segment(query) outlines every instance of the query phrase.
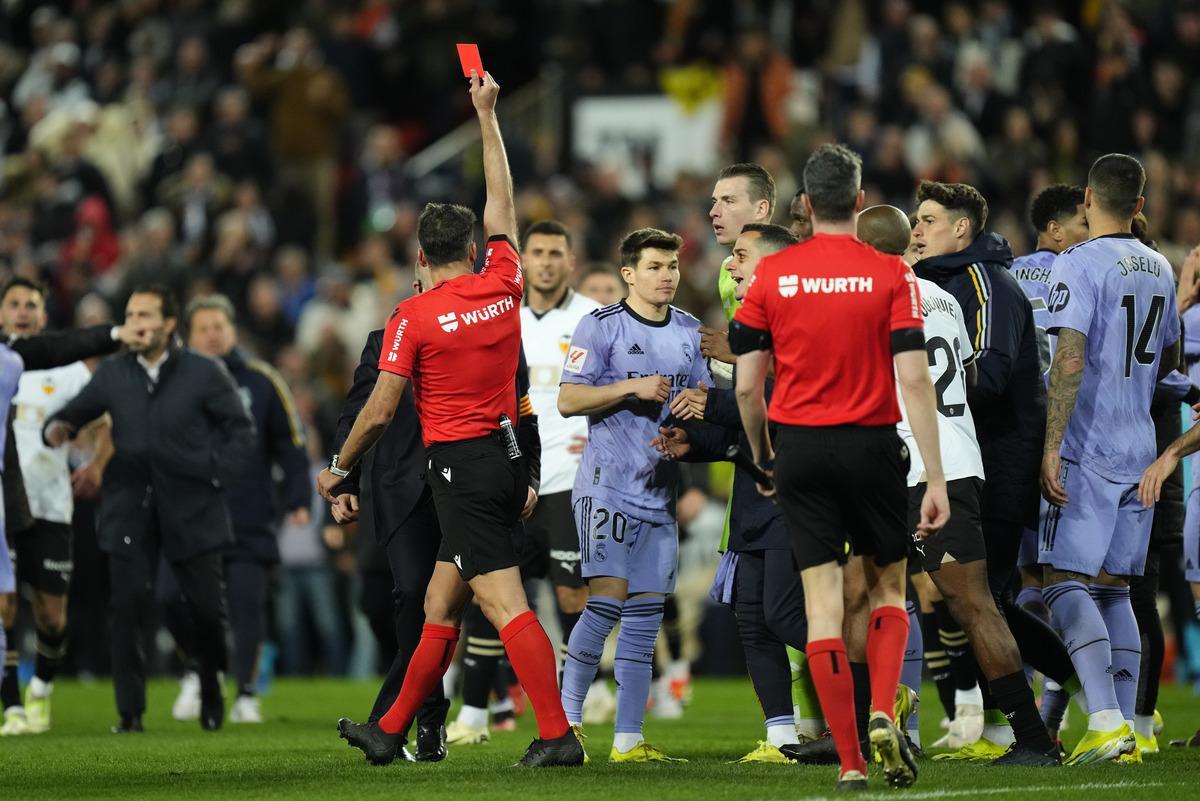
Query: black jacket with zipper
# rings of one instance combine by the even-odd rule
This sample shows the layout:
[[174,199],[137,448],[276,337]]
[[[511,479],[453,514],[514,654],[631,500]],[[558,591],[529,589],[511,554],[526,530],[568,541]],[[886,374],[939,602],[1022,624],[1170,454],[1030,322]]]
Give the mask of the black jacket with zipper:
[[1045,434],[1046,396],[1039,359],[1039,351],[1031,304],[1009,269],[1013,258],[1008,242],[998,234],[985,232],[977,237],[965,250],[921,260],[913,268],[917,276],[931,281],[954,296],[962,308],[967,331],[976,354],[977,382],[968,388],[968,397],[982,454],[986,479],[982,497],[981,517],[1036,525],[1038,504],[1040,467]]
[[105,359],[80,394],[47,420],[47,426],[59,419],[80,428],[106,412],[110,412],[115,453],[105,470],[97,520],[100,548],[117,558],[129,557],[141,547],[152,515],[157,518],[163,553],[169,561],[179,561],[231,543],[234,536],[224,487],[242,473],[252,459],[256,430],[229,372],[220,361],[172,345],[155,384],[132,351]]

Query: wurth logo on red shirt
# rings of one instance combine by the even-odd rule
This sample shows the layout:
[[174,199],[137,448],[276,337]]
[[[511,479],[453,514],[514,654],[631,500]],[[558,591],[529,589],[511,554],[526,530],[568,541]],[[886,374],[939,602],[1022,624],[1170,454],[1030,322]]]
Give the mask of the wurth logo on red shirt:
[[832,294],[862,292],[872,292],[873,282],[872,277],[848,276],[840,276],[838,277],[806,277],[801,281],[803,289],[806,294]]
[[392,341],[391,348],[387,356],[388,362],[395,362],[398,358],[397,354],[405,331],[408,324],[408,318],[402,318],[398,325]]
[[477,309],[457,314],[453,312],[438,316],[438,321],[444,331],[448,333],[456,331],[461,323],[468,326],[494,319],[505,313],[515,309],[515,301],[513,297],[507,296],[498,301]]

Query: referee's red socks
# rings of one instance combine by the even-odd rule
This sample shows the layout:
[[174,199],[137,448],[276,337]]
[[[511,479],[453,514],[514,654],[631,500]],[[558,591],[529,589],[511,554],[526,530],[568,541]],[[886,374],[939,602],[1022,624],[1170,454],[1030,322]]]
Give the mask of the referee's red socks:
[[512,619],[500,632],[500,637],[514,671],[533,707],[541,739],[548,740],[563,736],[570,729],[563,708],[558,687],[554,649],[533,611],[527,611]]
[[379,720],[379,726],[385,733],[396,734],[407,728],[429,694],[442,679],[453,657],[460,633],[460,628],[427,623],[423,626],[421,639],[411,658],[399,695],[391,707]]
[[866,651],[870,675],[872,712],[884,712],[891,720],[894,716],[895,696],[902,669],[909,630],[909,618],[904,608],[892,606],[882,606],[873,611],[869,621]]
[[857,769],[865,775],[867,770],[858,738],[855,719],[854,684],[843,640],[840,637],[808,642],[806,652],[808,664],[824,715],[835,743],[841,764],[842,773]]

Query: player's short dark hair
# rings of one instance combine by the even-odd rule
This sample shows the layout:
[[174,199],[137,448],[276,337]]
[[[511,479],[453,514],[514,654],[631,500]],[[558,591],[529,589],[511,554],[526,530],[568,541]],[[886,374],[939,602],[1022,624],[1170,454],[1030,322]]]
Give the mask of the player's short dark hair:
[[522,237],[522,248],[526,245],[530,237],[537,234],[555,236],[561,236],[565,238],[568,249],[572,247],[572,238],[569,228],[561,222],[551,219],[534,221],[526,229]]
[[718,173],[718,180],[737,177],[744,177],[748,180],[750,200],[757,202],[764,199],[768,201],[770,210],[774,210],[776,201],[776,186],[773,178],[767,170],[756,163],[744,162],[729,164]]
[[146,283],[135,286],[131,294],[152,294],[158,296],[160,300],[163,319],[178,319],[178,304],[172,291],[163,284],[155,283]]
[[1062,221],[1074,215],[1079,207],[1084,201],[1085,190],[1078,185],[1056,184],[1047,187],[1037,194],[1030,207],[1030,219],[1035,230],[1039,233],[1045,231],[1051,221]]
[[45,300],[46,294],[45,288],[38,282],[32,279],[18,275],[14,275],[7,280],[0,289],[0,303],[6,298],[10,291],[16,288],[25,288],[31,291],[36,292]]
[[759,250],[765,253],[775,253],[792,245],[797,244],[799,240],[786,228],[777,224],[751,223],[743,226],[741,234],[754,232],[759,234]]
[[231,324],[236,324],[236,313],[233,305],[229,298],[222,294],[212,294],[194,298],[186,304],[184,315],[186,323],[190,329],[195,313],[204,310],[214,310],[222,312]]
[[429,266],[433,267],[465,260],[469,257],[469,248],[474,236],[476,217],[473,211],[463,206],[456,204],[430,202],[425,205],[418,219],[417,239]]
[[931,181],[922,181],[918,187],[917,198],[918,203],[931,200],[943,206],[950,213],[953,220],[963,217],[967,218],[971,226],[971,233],[973,237],[981,233],[988,219],[988,203],[980,192],[972,186],[960,183],[946,183]]
[[853,214],[861,186],[862,163],[860,157],[848,147],[838,144],[824,144],[817,148],[806,161],[803,172],[804,191],[813,210],[813,216],[821,220],[832,221],[848,220]]
[[1138,200],[1142,195],[1146,178],[1144,169],[1138,160],[1128,155],[1112,153],[1102,156],[1095,161],[1089,171],[1088,183],[1099,206],[1104,210],[1121,217],[1132,217],[1136,209]]
[[677,251],[682,248],[683,240],[679,235],[652,228],[642,228],[627,234],[622,241],[620,246],[621,266],[636,267],[639,261],[642,251],[652,248],[670,251]]

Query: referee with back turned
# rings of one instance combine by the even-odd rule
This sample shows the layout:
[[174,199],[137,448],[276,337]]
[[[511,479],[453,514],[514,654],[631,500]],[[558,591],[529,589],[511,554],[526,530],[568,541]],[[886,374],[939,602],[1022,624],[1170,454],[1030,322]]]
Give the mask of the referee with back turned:
[[418,269],[430,277],[432,289],[400,302],[385,328],[379,379],[335,460],[318,478],[318,491],[333,504],[333,490],[385,431],[410,380],[427,452],[426,476],[444,536],[425,598],[425,624],[394,705],[375,723],[360,724],[339,720],[340,735],[364,751],[369,761],[382,765],[396,758],[403,732],[446,671],[458,640],[463,611],[473,592],[485,614],[498,631],[510,661],[534,709],[540,733],[518,764],[529,767],[582,766],[585,753],[566,721],[558,693],[554,649],[527,602],[519,573],[521,549],[513,531],[528,498],[528,477],[515,432],[519,416],[515,382],[521,345],[519,307],[524,288],[515,242],[516,225],[511,178],[495,110],[499,87],[491,76],[472,72],[470,93],[481,127],[487,198],[482,220],[488,243],[482,270],[475,274],[474,213],[452,204],[427,204],[418,220]]
[[[915,782],[916,766],[903,735],[895,727],[892,710],[909,629],[904,600],[909,533],[906,526],[908,454],[894,427],[901,418],[896,396],[897,379],[928,477],[917,536],[935,534],[950,517],[940,456],[934,394],[927,363],[920,300],[915,277],[899,257],[882,254],[857,239],[855,218],[863,203],[860,157],[842,145],[823,145],[805,163],[803,204],[813,223],[813,237],[761,261],[731,326],[730,347],[738,355],[736,395],[755,462],[774,473],[777,495],[789,531],[804,590],[809,631],[806,656],[842,764],[838,790],[867,790],[867,769],[856,731],[853,683],[843,640],[843,575],[847,538],[854,555],[862,557],[871,614],[867,646],[872,705],[868,734],[890,785],[903,788]],[[772,356],[777,379],[768,414],[762,390]],[[776,444],[768,436],[767,417],[779,428]]]

